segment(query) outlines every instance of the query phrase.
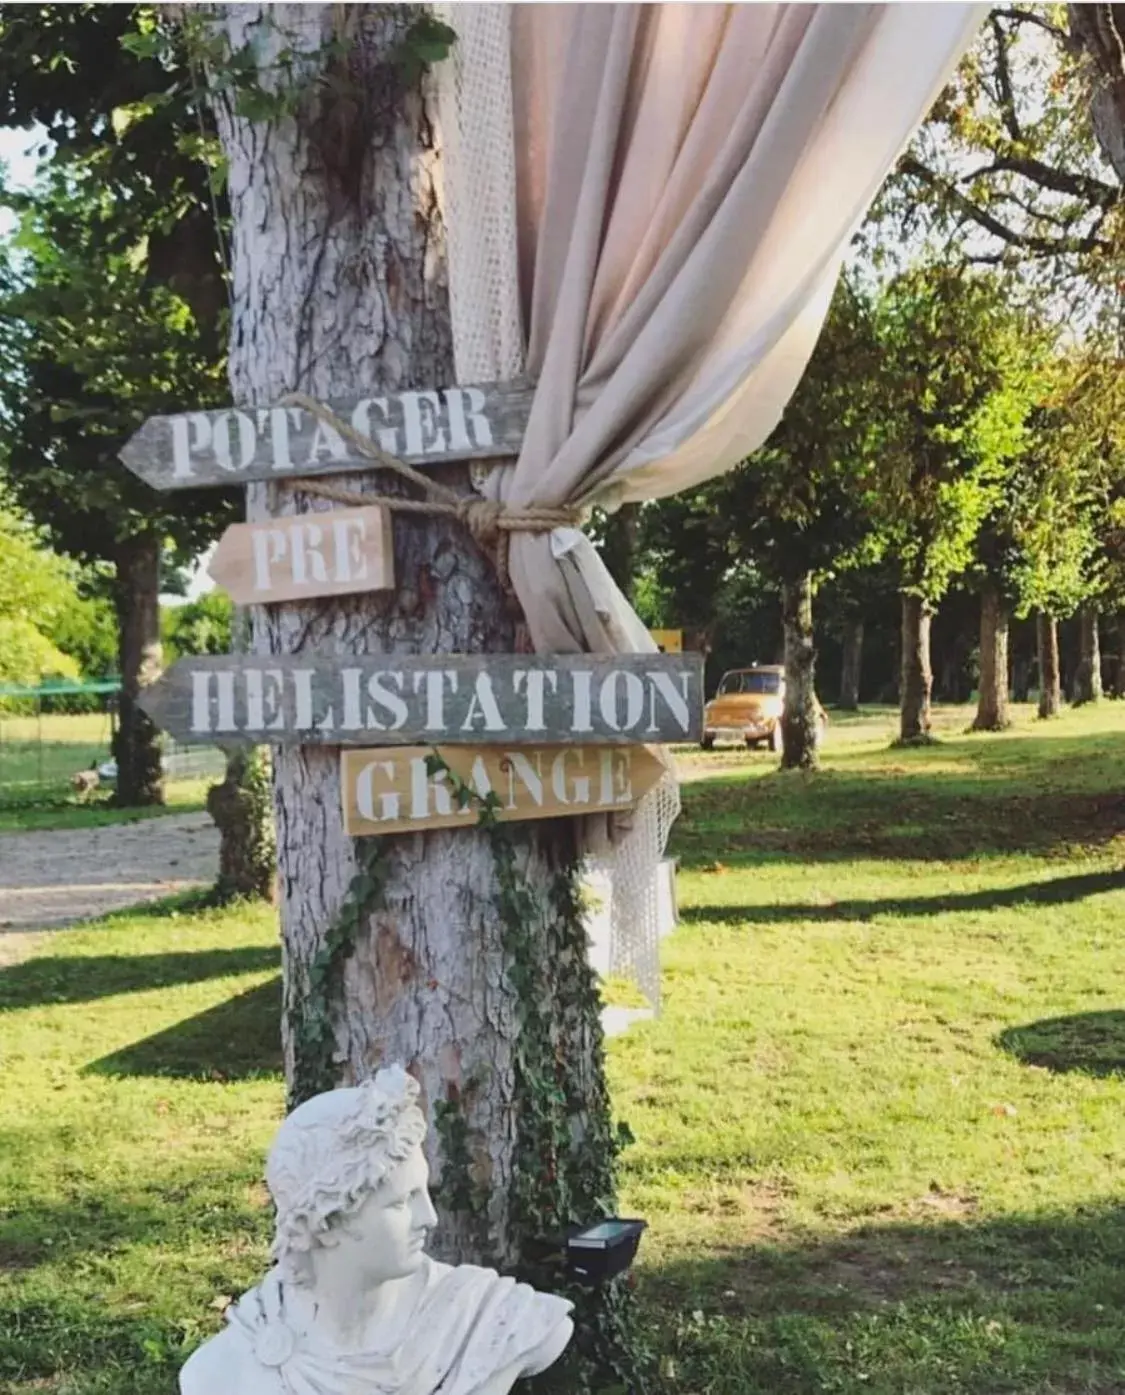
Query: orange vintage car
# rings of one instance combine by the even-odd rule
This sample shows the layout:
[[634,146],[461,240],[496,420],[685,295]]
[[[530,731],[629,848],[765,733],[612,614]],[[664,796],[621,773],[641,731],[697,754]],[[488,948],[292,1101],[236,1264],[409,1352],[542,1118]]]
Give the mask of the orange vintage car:
[[[751,667],[729,671],[723,675],[715,697],[705,706],[702,748],[709,751],[717,740],[744,742],[749,748],[767,743],[775,752],[782,749],[781,719],[785,693],[784,667],[775,665],[756,665]],[[817,701],[817,711],[822,734],[828,717]]]

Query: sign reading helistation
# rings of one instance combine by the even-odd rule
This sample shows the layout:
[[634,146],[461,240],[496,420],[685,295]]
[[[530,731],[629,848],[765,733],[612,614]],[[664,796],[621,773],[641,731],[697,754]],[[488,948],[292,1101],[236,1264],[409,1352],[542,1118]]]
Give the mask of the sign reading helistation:
[[337,656],[313,654],[293,656],[199,656],[182,658],[141,694],[141,705],[155,723],[180,742],[206,744],[241,741],[286,745],[529,744],[606,744],[691,742],[700,738],[702,720],[702,656],[695,654],[525,656],[521,655]]

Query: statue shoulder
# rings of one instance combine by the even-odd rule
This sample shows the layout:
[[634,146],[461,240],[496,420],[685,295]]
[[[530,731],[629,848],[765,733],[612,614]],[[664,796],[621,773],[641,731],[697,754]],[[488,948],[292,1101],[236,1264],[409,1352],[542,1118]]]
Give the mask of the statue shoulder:
[[238,1330],[229,1326],[195,1350],[180,1372],[180,1395],[282,1395],[283,1388],[276,1373],[263,1367],[255,1357],[248,1343]]

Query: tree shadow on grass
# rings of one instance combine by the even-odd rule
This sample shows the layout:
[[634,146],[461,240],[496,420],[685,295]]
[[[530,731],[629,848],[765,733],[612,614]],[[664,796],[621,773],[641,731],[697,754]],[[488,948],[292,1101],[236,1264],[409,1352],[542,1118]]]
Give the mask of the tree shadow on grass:
[[144,1076],[229,1081],[278,1076],[283,1072],[280,1026],[282,1002],[281,980],[279,975],[254,988],[87,1065],[86,1072],[114,1076]]
[[924,897],[902,897],[844,900],[823,904],[790,903],[750,905],[700,905],[682,908],[681,917],[685,923],[728,923],[737,919],[760,924],[784,922],[843,922],[868,921],[878,916],[919,916],[965,912],[985,912],[1028,905],[1059,905],[1072,903],[1093,895],[1125,889],[1125,871],[1113,870],[1078,874],[1025,883],[1010,887]]
[[1040,1020],[1026,1025],[1006,1029],[996,1037],[996,1044],[1024,1063],[1060,1073],[1076,1073],[1098,1077],[1125,1074],[1125,1010],[1108,1010]]
[[84,956],[43,955],[0,970],[0,1011],[48,1005],[91,1002],[106,997],[228,977],[273,968],[279,961],[279,951],[270,945],[181,952]]
[[[642,1270],[640,1292],[654,1342],[663,1359],[662,1391],[706,1391],[708,1395],[806,1395],[811,1392],[876,1395],[998,1395],[1002,1392],[1119,1395],[1125,1385],[1125,1336],[1118,1317],[1125,1299],[1125,1214],[1118,1206],[1099,1206],[1072,1213],[973,1221],[973,1199],[937,1195],[934,1222],[866,1226],[839,1238],[726,1244],[698,1257]],[[729,1232],[738,1235],[738,1219],[732,1216]]]

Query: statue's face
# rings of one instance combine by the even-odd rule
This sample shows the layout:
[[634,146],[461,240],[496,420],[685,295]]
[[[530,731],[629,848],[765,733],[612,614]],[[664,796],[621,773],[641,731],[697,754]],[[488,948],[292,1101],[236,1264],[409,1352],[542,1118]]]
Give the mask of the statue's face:
[[357,1280],[367,1286],[408,1276],[422,1264],[425,1241],[437,1219],[428,1191],[428,1167],[422,1150],[419,1146],[384,1181],[344,1223],[338,1244],[355,1266]]

